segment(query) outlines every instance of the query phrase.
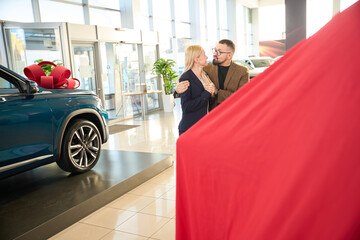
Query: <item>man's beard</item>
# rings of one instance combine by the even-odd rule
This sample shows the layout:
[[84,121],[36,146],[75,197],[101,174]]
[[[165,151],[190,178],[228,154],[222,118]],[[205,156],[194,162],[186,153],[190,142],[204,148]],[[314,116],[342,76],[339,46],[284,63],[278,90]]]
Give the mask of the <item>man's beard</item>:
[[213,58],[213,62],[211,62],[215,65],[218,65],[223,63],[225,61],[219,62],[217,58]]

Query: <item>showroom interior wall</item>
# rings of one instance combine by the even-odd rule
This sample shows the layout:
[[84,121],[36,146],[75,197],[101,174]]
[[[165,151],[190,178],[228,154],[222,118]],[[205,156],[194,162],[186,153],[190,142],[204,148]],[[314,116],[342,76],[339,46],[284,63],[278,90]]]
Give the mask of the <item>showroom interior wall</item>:
[[[190,44],[201,44],[207,50],[207,54],[211,57],[211,49],[220,38],[232,38],[239,47],[237,53],[238,58],[253,54],[256,48],[256,43],[252,39],[255,28],[248,20],[252,10],[248,6],[256,6],[256,0],[245,1],[246,6],[239,0],[198,0],[192,1],[174,0],[116,0],[112,1],[78,0],[67,1],[59,0],[26,0],[10,1],[1,0],[0,20],[23,22],[68,22],[73,23],[146,30],[159,31],[160,39],[160,57],[176,59],[180,72],[183,65],[184,57],[184,49]],[[23,6],[33,11],[27,11],[17,6]]]
[[[90,0],[22,0],[12,1],[0,0],[0,19],[9,21],[26,22],[65,22],[115,27],[123,27],[133,29],[141,29],[160,32],[160,57],[173,58],[182,66],[183,58],[183,49],[190,44],[200,44],[207,49],[207,53],[211,56],[210,50],[220,38],[230,38],[237,44],[238,50],[235,57],[240,58],[259,54],[258,40],[275,40],[271,37],[264,37],[258,33],[263,32],[266,26],[260,26],[263,18],[259,13],[259,9],[274,5],[285,5],[285,0],[197,0],[191,1],[175,0],[116,0],[112,1]],[[307,36],[311,35],[327,22],[333,14],[347,7],[357,0],[304,0],[307,6]],[[274,24],[274,17],[266,19],[274,28],[279,25],[284,26],[285,19],[282,23]],[[284,15],[285,9],[280,15]],[[321,19],[315,22],[316,18]]]

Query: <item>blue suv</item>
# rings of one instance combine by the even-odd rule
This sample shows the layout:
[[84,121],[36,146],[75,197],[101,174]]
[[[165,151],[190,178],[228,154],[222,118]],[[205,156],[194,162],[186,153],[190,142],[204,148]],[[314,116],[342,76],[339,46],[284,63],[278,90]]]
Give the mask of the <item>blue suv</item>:
[[102,144],[108,140],[108,115],[101,105],[101,100],[93,93],[85,90],[67,89],[46,89],[38,87],[36,83],[23,77],[16,73],[0,65],[0,178],[14,174],[43,165],[55,162],[65,171],[77,173],[85,172],[91,169],[98,161]]

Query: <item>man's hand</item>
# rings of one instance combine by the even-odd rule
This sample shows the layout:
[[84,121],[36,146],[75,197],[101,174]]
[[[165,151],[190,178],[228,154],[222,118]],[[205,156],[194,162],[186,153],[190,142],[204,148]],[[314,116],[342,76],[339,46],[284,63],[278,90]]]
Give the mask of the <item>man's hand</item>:
[[189,86],[189,82],[187,79],[186,81],[178,82],[175,88],[175,91],[179,94],[181,94],[187,90]]

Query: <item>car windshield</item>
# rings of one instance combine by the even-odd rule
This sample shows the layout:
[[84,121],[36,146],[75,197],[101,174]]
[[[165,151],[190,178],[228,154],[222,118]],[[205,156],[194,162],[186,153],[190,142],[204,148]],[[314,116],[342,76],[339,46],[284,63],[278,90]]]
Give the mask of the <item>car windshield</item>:
[[263,67],[267,67],[271,65],[274,61],[273,59],[252,59],[252,61],[255,67],[258,68]]

